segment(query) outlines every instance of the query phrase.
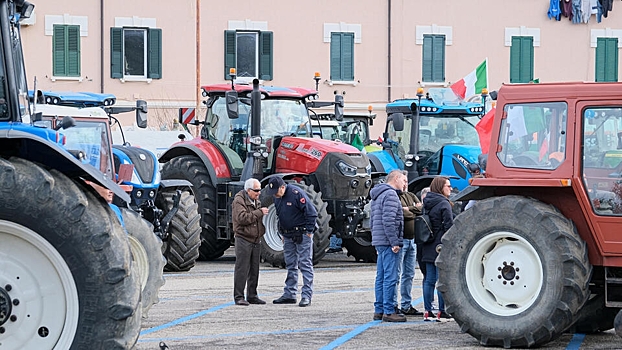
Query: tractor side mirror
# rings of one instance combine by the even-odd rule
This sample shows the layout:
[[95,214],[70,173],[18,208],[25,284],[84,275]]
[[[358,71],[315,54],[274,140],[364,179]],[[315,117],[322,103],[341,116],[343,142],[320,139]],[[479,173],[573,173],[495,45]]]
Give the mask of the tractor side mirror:
[[389,117],[393,123],[393,127],[395,131],[403,131],[404,127],[404,117],[403,113],[394,113]]
[[227,110],[227,114],[230,120],[231,119],[236,119],[239,117],[238,104],[238,95],[237,91],[233,90],[230,90],[225,92],[225,97]]
[[147,102],[143,100],[137,100],[136,103],[136,123],[139,128],[146,128],[147,126]]
[[71,127],[75,126],[75,121],[72,117],[68,116],[64,116],[60,121],[60,123],[57,123],[55,128],[54,129],[54,130],[67,129]]
[[342,121],[343,119],[344,99],[342,95],[335,95],[335,104],[334,102],[335,107],[334,111],[335,119],[338,121]]

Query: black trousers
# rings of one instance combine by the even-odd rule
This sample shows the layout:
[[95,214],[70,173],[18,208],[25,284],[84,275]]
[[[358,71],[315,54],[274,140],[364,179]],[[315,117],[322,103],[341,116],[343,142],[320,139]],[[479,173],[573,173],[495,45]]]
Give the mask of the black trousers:
[[247,291],[246,295],[248,299],[253,299],[258,297],[257,289],[259,276],[260,254],[260,243],[254,244],[240,238],[235,239],[235,254],[236,256],[234,274],[234,300],[238,300],[245,299],[244,294],[244,290],[246,286]]

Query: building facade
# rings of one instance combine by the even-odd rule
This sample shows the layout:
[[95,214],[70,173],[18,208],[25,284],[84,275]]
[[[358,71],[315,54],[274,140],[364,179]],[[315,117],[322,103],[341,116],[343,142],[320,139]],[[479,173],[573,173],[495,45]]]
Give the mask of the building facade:
[[[22,29],[29,87],[36,81],[39,90],[104,92],[115,94],[119,104],[133,105],[136,99],[148,100],[150,126],[169,125],[176,119],[179,107],[201,107],[200,85],[223,83],[228,77],[229,68],[234,67],[241,82],[259,78],[264,85],[315,87],[314,73],[319,71],[318,89],[322,100],[333,99],[333,92],[345,93],[346,111],[365,112],[370,104],[378,117],[371,135],[380,135],[383,129],[384,105],[397,98],[414,97],[417,87],[447,86],[463,77],[487,59],[489,89],[494,90],[504,83],[567,81],[619,81],[619,53],[622,42],[622,4],[616,1],[606,17],[584,11],[585,17],[571,20],[563,15],[559,21],[548,17],[550,1],[540,0],[439,0],[432,2],[397,0],[292,1],[288,0],[231,2],[208,0],[186,0],[171,2],[100,0],[70,1],[35,1],[35,13]],[[131,124],[131,116],[123,122]]]

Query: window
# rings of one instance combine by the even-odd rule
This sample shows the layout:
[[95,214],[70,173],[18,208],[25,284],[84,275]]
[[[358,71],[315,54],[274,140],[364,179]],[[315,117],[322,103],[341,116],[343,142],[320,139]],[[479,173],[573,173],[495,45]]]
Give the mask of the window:
[[354,81],[354,33],[350,32],[331,32],[330,55],[330,80],[337,81]]
[[597,38],[596,55],[595,82],[618,82],[618,38]]
[[528,83],[533,80],[534,72],[534,61],[533,36],[512,36],[512,45],[510,49],[510,83]]
[[255,78],[263,80],[273,80],[273,33],[268,31],[245,31],[225,30],[225,45],[224,49],[225,55],[224,79],[230,80],[230,68],[235,68],[237,77],[242,78]]
[[143,78],[162,79],[162,30],[151,28],[137,28],[129,27],[119,28],[113,27],[111,30],[111,78]]
[[53,27],[53,76],[62,77],[78,77],[81,75],[80,40],[80,25],[61,25],[55,24]]
[[423,82],[445,82],[445,35],[426,35],[423,36],[423,40],[422,77]]

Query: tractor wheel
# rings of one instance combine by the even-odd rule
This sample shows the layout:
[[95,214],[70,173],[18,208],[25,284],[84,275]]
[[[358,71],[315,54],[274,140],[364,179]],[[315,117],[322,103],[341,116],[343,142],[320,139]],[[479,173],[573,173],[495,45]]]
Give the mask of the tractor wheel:
[[149,309],[155,304],[159,302],[158,293],[160,289],[165,283],[163,276],[163,270],[166,260],[162,254],[162,241],[153,231],[153,226],[145,220],[137,213],[131,210],[121,208],[124,226],[129,235],[131,249],[134,261],[138,263],[142,291],[141,295],[142,305],[142,317],[146,318]]
[[[262,190],[261,199],[262,205],[268,207],[269,213],[262,218],[266,229],[265,235],[261,238],[261,259],[275,267],[285,267],[285,263],[283,251],[283,243],[282,238],[278,231],[278,219],[274,205],[274,198],[271,196],[265,196]],[[330,216],[327,212],[327,205],[321,198],[321,192],[315,192],[313,184],[310,186],[296,182],[287,182],[291,185],[301,188],[308,196],[314,205],[318,213],[317,223],[318,227],[314,233],[313,256],[313,263],[316,264],[324,257],[326,249],[330,243],[329,238],[332,230],[329,226]]]
[[377,253],[374,246],[371,245],[371,235],[368,237],[364,237],[360,236],[349,239],[342,239],[342,246],[347,249],[347,256],[353,256],[356,261],[367,263],[375,263],[377,260]]
[[20,158],[0,159],[0,251],[3,267],[0,271],[0,325],[3,330],[0,339],[3,348],[14,349],[132,349],[137,340],[141,325],[140,282],[131,255],[127,237],[111,208],[86,184],[78,184],[56,170],[50,170]]
[[441,251],[436,261],[439,271],[438,289],[443,295],[447,309],[461,327],[462,331],[470,334],[486,346],[521,347],[540,346],[559,337],[576,319],[576,314],[590,295],[588,284],[592,268],[588,260],[586,244],[579,236],[572,222],[563,216],[553,207],[533,199],[517,196],[504,196],[478,201],[474,206],[457,217],[452,228],[443,236]]
[[201,159],[195,156],[183,155],[172,159],[162,166],[161,175],[163,179],[184,179],[192,183],[194,195],[197,198],[198,210],[201,216],[201,220],[200,225],[202,228],[199,260],[213,260],[221,257],[230,246],[230,241],[217,239],[216,225],[217,199],[216,189],[212,184],[207,170]]
[[[162,248],[167,261],[165,268],[166,271],[176,272],[187,271],[194,267],[196,261],[199,255],[199,248],[201,244],[201,237],[200,216],[198,210],[198,206],[193,195],[188,190],[182,191],[178,209],[171,221],[168,230],[169,236]],[[173,199],[175,192],[159,192],[156,201],[156,206],[163,210],[163,215],[165,215],[170,211],[174,204]]]
[[614,328],[614,320],[621,308],[609,308],[605,307],[605,299],[603,294],[598,295],[593,295],[591,299],[587,301],[583,307],[579,311],[576,317],[577,321],[575,323],[568,331],[572,333],[592,334],[608,330]]

